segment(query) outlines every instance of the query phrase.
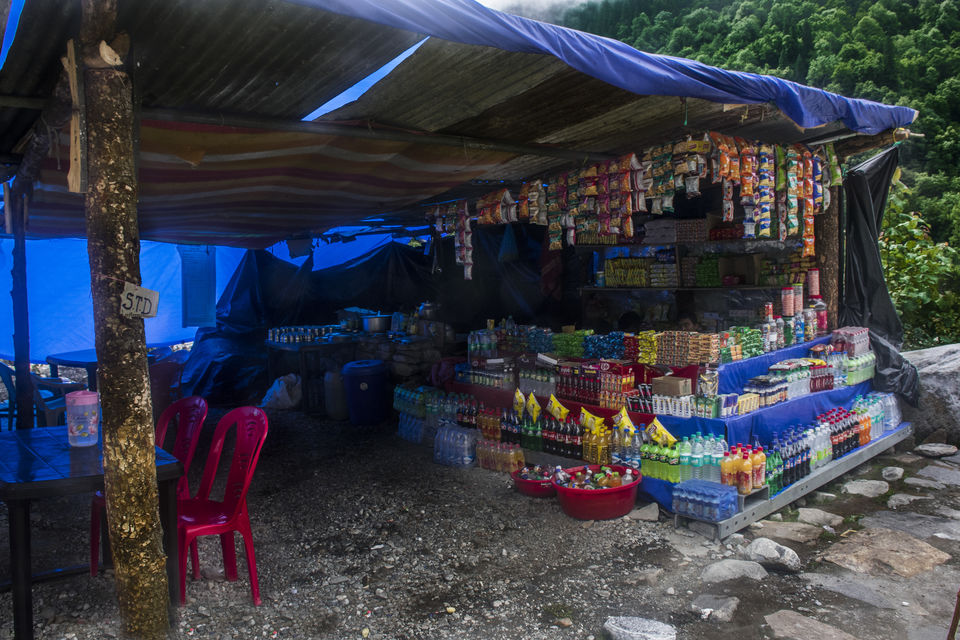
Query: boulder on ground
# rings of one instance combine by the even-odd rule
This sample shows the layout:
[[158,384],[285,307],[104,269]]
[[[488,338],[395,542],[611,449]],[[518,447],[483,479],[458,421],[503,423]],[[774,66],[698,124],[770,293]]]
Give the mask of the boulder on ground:
[[942,429],[947,434],[946,441],[955,444],[960,443],[960,424],[955,417],[960,414],[960,344],[952,344],[903,353],[903,356],[918,369],[920,385],[919,407],[915,408],[901,402],[904,419],[913,423],[917,439],[922,440],[935,431]]
[[705,582],[713,583],[746,578],[760,580],[768,576],[767,571],[757,562],[741,560],[728,559],[719,561],[707,566],[701,574],[701,579]]
[[792,572],[798,572],[803,568],[798,555],[795,551],[768,538],[761,537],[754,540],[743,550],[743,556],[748,560],[757,562],[769,569]]
[[613,640],[676,640],[676,630],[673,626],[654,620],[644,618],[620,616],[622,617],[608,617],[604,624],[604,629]]

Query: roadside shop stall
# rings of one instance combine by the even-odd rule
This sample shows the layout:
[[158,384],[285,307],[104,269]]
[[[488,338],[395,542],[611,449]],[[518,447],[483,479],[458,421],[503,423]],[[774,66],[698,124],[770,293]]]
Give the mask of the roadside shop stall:
[[[510,225],[545,226],[544,251],[573,251],[575,268],[564,273],[583,295],[629,295],[634,315],[647,328],[603,332],[571,326],[551,327],[492,318],[469,334],[466,355],[442,388],[397,386],[394,396],[402,437],[433,445],[437,462],[469,465],[475,458],[485,467],[521,473],[518,482],[549,478],[549,469],[585,464],[641,474],[640,489],[678,517],[714,522],[718,536],[729,533],[825,483],[909,435],[910,426],[901,422],[896,394],[872,388],[877,362],[867,326],[838,326],[840,314],[823,300],[839,301],[839,277],[821,278],[816,219],[838,215],[843,174],[833,145],[776,145],[706,132],[582,168],[531,179],[515,194],[501,188],[478,199],[442,205],[429,212],[439,229],[456,237],[456,259],[468,281],[473,275],[472,237],[475,228],[505,224],[504,245],[510,240]],[[702,330],[685,332],[665,323],[664,307],[674,312],[681,292]],[[590,477],[572,479],[562,470],[563,483],[589,483]],[[531,471],[532,463],[546,464],[547,470]]]

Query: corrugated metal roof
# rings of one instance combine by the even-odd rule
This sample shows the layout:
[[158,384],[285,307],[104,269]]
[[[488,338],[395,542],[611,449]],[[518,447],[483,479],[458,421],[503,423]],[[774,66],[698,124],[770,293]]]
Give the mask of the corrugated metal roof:
[[[370,121],[412,131],[551,145],[580,152],[621,153],[708,129],[776,142],[803,141],[843,129],[839,123],[804,132],[772,106],[756,105],[728,110],[720,103],[666,96],[641,96],[602,82],[547,55],[511,52],[432,38],[361,99],[325,116],[326,121]],[[121,0],[120,27],[129,32],[136,61],[135,82],[145,109],[181,109],[213,114],[258,116],[296,121],[363,78],[421,39],[422,35],[281,0]],[[477,193],[488,187],[474,179],[516,182],[570,165],[570,161],[535,155],[478,152],[446,146],[446,153],[428,152],[463,167],[426,187],[415,179],[404,193],[394,189],[387,198],[365,198],[365,187],[346,172],[337,179],[328,175],[331,167],[315,158],[295,161],[296,177],[268,167],[269,177],[259,176],[259,197],[216,203],[208,184],[190,197],[191,171],[209,170],[201,148],[198,167],[141,174],[141,193],[154,200],[140,204],[143,238],[258,246],[282,236],[315,231],[379,214],[390,222],[422,221],[415,203]],[[28,0],[14,46],[0,75],[0,94],[11,96],[49,96],[58,76],[65,43],[78,29],[80,3],[57,0]],[[82,234],[82,199],[54,188],[31,207],[32,230],[38,234]],[[34,110],[0,107],[0,153],[10,153],[39,115]],[[322,195],[321,181],[353,192],[352,210]],[[429,142],[394,145],[388,156],[408,159],[434,147]],[[302,177],[322,164],[324,176],[314,188],[304,184]],[[377,145],[348,143],[331,137],[329,142],[371,154]],[[172,189],[186,189],[178,195],[194,207],[161,200]],[[47,186],[56,185],[48,162]],[[295,180],[299,195],[291,196],[291,180]],[[483,166],[492,157],[500,164]]]

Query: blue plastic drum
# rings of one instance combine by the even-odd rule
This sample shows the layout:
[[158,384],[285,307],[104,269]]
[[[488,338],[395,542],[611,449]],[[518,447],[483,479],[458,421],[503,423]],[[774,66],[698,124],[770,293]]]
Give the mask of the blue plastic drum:
[[377,425],[387,420],[390,408],[388,388],[389,383],[387,366],[380,360],[362,360],[348,363],[342,369],[343,383],[347,401],[350,423],[359,426]]

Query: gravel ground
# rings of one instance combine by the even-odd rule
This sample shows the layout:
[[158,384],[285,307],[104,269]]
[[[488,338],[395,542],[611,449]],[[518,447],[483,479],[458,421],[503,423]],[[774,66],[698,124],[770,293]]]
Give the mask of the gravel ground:
[[[478,468],[456,469],[432,464],[430,448],[398,439],[391,424],[377,431],[313,419],[296,412],[274,412],[249,499],[264,606],[252,606],[242,546],[237,535],[238,582],[225,582],[217,538],[201,538],[202,580],[187,580],[187,604],[179,609],[171,637],[236,638],[463,638],[506,639],[601,638],[607,616],[644,616],[676,625],[680,638],[764,638],[763,615],[786,606],[817,609],[821,620],[834,624],[865,620],[860,639],[898,637],[896,621],[846,604],[842,595],[815,592],[797,575],[773,574],[761,583],[712,585],[712,593],[738,596],[743,600],[733,623],[704,621],[688,607],[695,594],[704,593],[698,577],[704,565],[732,554],[731,548],[684,530],[674,531],[671,521],[645,522],[624,518],[586,523],[565,516],[555,499],[535,499],[516,494],[508,477]],[[95,639],[121,636],[110,570],[95,578],[83,575],[33,586],[36,638]],[[89,497],[73,496],[33,505],[34,570],[87,562]],[[12,638],[11,594],[0,592],[0,639]],[[0,539],[0,576],[10,575],[6,536]],[[195,485],[208,445],[202,440],[191,476]],[[0,505],[0,530],[6,530],[6,508]],[[222,413],[212,412],[205,435]]]

